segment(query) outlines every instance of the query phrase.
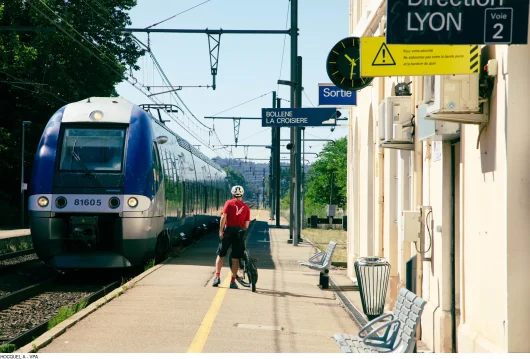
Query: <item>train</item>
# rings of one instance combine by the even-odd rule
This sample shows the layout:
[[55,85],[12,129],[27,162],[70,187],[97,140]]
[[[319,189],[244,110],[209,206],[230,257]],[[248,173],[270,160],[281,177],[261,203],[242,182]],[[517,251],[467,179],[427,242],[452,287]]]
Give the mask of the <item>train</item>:
[[188,243],[219,225],[219,219],[224,202],[231,197],[225,170],[168,127],[162,119],[157,119],[144,109],[122,98],[112,97],[91,97],[80,101],[67,104],[54,113],[46,125],[36,151],[29,187],[28,205],[31,235],[35,251],[40,260],[58,269],[107,268],[122,268],[142,266],[153,259],[158,263],[165,259],[170,248],[183,242]]

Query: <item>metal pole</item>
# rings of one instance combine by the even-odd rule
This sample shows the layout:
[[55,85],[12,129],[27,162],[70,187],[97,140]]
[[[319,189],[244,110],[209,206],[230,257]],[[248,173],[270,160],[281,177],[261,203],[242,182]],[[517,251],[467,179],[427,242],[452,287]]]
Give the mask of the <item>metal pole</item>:
[[[270,167],[269,188],[270,215],[270,221],[274,220],[275,208],[275,193],[274,188],[276,183],[275,178],[279,174],[276,172],[275,159],[275,154],[276,150],[275,145],[275,137],[276,133],[275,131],[275,127],[271,127],[271,154]],[[272,106],[274,109],[276,106],[276,91],[273,91]]]
[[[293,230],[297,223],[295,215],[298,215],[297,208],[294,208],[296,182],[296,160],[295,153],[296,149],[295,144],[295,128],[290,128],[290,137],[292,146],[291,151],[291,158],[290,165],[291,169],[290,184],[290,206],[291,210],[290,217],[290,240],[292,240],[294,246],[298,246],[298,237],[294,237],[299,233],[293,233]],[[297,69],[298,47],[298,0],[291,0],[291,26],[290,30],[291,40],[291,65],[290,74],[291,82],[297,84],[297,77],[298,73]],[[290,97],[290,101],[293,107],[297,107],[297,103],[295,102],[297,86],[291,86]]]
[[[275,143],[273,144],[274,154],[275,162],[274,160],[275,170],[275,198],[276,224],[277,229],[280,227],[281,213],[281,182],[280,143],[280,127],[272,127],[275,132]],[[277,97],[276,102],[277,100],[276,108],[281,108],[281,99]]]
[[266,208],[265,193],[265,169],[263,169],[263,175],[262,192],[262,200],[264,209]]
[[302,169],[302,177],[301,184],[302,182],[301,212],[301,231],[304,227],[305,219],[305,190],[306,192],[305,183],[305,141],[304,143],[305,137],[305,127],[303,127],[302,130],[302,142],[303,146],[302,153],[302,163],[301,161]]
[[[289,187],[290,206],[289,219],[289,244],[293,239],[293,232],[295,223],[293,215],[294,207],[293,209],[294,201],[294,158],[293,154],[294,150],[294,145],[290,151],[290,164]],[[291,144],[294,144],[294,128],[290,128],[290,134]]]
[[[295,203],[294,207],[295,217],[295,223],[293,237],[293,243],[296,247],[301,237],[301,185],[302,187],[301,178],[301,155],[302,151],[301,132],[301,128],[296,126],[295,131],[294,161],[295,163]],[[297,81],[295,97],[295,107],[302,107],[302,56],[297,56]]]
[[20,185],[21,197],[21,206],[20,204],[21,212],[21,228],[24,228],[25,221],[24,220],[25,211],[24,200],[24,165],[25,133],[25,127],[26,123],[24,121],[22,124],[22,144],[21,165],[21,181]]
[[331,175],[330,192],[330,199],[329,203],[330,207],[332,205],[332,201],[333,187],[333,182],[334,172],[332,172]]

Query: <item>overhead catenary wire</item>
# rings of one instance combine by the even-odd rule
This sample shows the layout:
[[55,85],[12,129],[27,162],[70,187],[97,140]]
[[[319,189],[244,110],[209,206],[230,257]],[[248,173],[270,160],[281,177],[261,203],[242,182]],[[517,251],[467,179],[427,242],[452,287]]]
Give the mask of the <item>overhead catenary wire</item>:
[[[143,94],[147,97],[148,96],[142,89],[138,87],[128,79],[121,73],[115,69],[111,67],[108,63],[99,56],[92,51],[91,49],[84,45],[56,21],[51,18],[42,11],[34,4],[33,5],[32,0],[28,0],[29,5],[33,7],[36,11],[48,20],[75,42],[97,59],[108,68],[119,76],[119,78],[126,81]],[[61,20],[61,22],[67,25],[71,28],[85,41],[93,46],[103,55],[108,58],[108,56],[99,49],[92,41],[81,34],[67,21],[57,14],[50,8],[40,0],[39,0],[43,5]],[[203,144],[214,153],[219,153],[213,149],[204,142],[195,136],[187,129],[168,113],[164,111],[169,117],[173,118],[178,125],[179,125],[194,138],[198,141]],[[153,101],[153,102],[157,103],[157,101]]]
[[[157,69],[160,75],[165,78],[165,79],[172,88],[174,88],[169,81],[162,68],[159,64],[151,50],[150,46],[146,45],[134,35],[130,33],[130,35],[137,44],[146,48],[153,62],[157,67]],[[191,129],[185,128],[186,127],[175,118],[165,111],[169,117],[173,119],[175,123],[181,127],[194,138],[211,150],[218,154],[215,150],[205,143],[196,137],[191,133]],[[212,131],[209,127],[205,125],[194,116],[196,120],[204,126],[209,129],[209,135],[211,136]],[[96,0],[92,0],[95,1],[108,15],[108,11]],[[187,110],[191,112],[184,102],[179,98],[180,102]],[[99,16],[108,24],[112,24],[106,20],[98,13],[98,17]],[[153,79],[154,81],[155,66],[152,67],[153,73]],[[145,61],[146,67],[148,67],[149,62]],[[89,7],[94,11],[95,11],[90,5]],[[220,141],[216,133],[215,132],[216,137]],[[151,99],[154,103],[158,102]],[[148,71],[143,71],[144,74]],[[144,84],[145,82],[145,76],[144,78]],[[187,114],[185,114],[188,118]],[[131,75],[132,77],[132,71]]]
[[310,98],[309,97],[306,93],[304,89],[303,92],[306,97],[309,101],[314,108],[314,105]]
[[273,92],[271,91],[268,92],[252,99],[244,102],[238,105],[232,107],[210,116],[208,117],[213,117],[223,113],[241,106],[256,100],[269,94]]
[[[208,135],[210,136],[213,134],[221,146],[222,142],[219,137],[214,125],[215,121],[214,119],[213,123],[211,128],[207,126],[199,120],[197,118],[189,109],[177,93],[172,93],[171,95],[174,99],[175,95],[179,100],[175,99],[176,101],[181,103],[190,113],[194,118],[195,120],[209,130]],[[152,58],[153,62],[157,67],[161,76],[165,78],[170,88],[174,89],[175,87],[171,85],[164,72],[151,50],[150,46],[145,44],[132,34],[130,35],[135,39],[137,43],[146,48]],[[195,8],[204,4],[211,0],[208,0],[194,6],[184,11],[179,13],[159,22],[152,25],[146,28],[147,29],[158,25],[163,22],[171,19],[177,16]],[[98,5],[108,14],[107,9],[103,8],[101,4],[98,1]],[[289,14],[288,10],[287,12],[286,28]],[[284,51],[285,49],[285,42],[286,34],[284,37]],[[282,66],[283,64],[283,53],[282,55]],[[184,114],[189,119],[186,112]],[[177,122],[181,127],[184,126]],[[228,155],[231,155],[230,151]],[[153,70],[154,73],[154,67]],[[145,85],[145,79],[144,82]]]
[[[154,55],[148,46],[147,46],[133,35],[131,33],[132,38],[138,43],[143,46],[147,49],[154,63],[157,67],[159,71],[161,74],[166,80],[170,85],[169,81],[166,76],[158,62],[154,56]],[[212,130],[207,126],[206,126],[196,118],[183,101],[182,101],[179,96],[179,99],[182,104],[192,115],[197,121],[210,130]],[[98,15],[101,18],[108,24],[113,24],[106,20],[96,11],[87,3],[92,11],[95,11]],[[92,0],[94,1],[98,4],[100,8],[101,8],[108,13],[107,9],[102,6],[97,0]],[[83,35],[79,34],[79,32],[71,25],[67,22],[64,22],[67,24],[77,33],[86,39]],[[52,10],[44,4],[51,12]],[[59,15],[57,15],[60,19],[64,21]],[[153,66],[153,77],[155,68]],[[125,79],[121,74],[120,76],[124,79]],[[126,79],[129,82],[134,86],[131,82]],[[38,0],[41,2],[42,4],[42,0]],[[142,92],[145,96],[145,94],[142,90]],[[177,123],[179,122],[177,121],[176,121]]]
[[11,82],[5,81],[0,81],[2,82],[10,85],[11,86],[29,91],[33,92],[38,93],[38,91],[41,91],[48,94],[61,101],[66,104],[68,101],[49,91],[41,88],[34,90],[28,90],[17,85],[39,86],[43,86],[48,84],[37,84],[29,82],[17,77],[4,71],[0,70],[0,73],[2,73],[16,80],[20,83],[16,84]]
[[207,0],[203,2],[185,10],[174,15],[161,21],[151,25],[145,28],[146,29],[148,29],[158,25],[173,18],[189,11],[211,1],[212,0]]
[[269,130],[268,128],[263,130],[262,130],[250,136],[239,140],[239,141],[243,141],[247,139],[251,138],[260,134],[264,132]]

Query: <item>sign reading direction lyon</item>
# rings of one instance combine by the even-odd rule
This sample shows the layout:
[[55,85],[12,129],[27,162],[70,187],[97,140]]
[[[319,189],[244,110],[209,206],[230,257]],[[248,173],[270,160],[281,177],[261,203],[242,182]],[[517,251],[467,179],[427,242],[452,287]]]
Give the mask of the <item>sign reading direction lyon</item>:
[[333,84],[318,83],[319,101],[318,106],[356,106],[356,91],[351,91],[343,90]]
[[470,74],[479,72],[480,64],[480,50],[478,45],[459,45],[455,46],[443,45],[387,45],[384,37],[367,37],[361,39],[361,77],[408,76],[440,75],[449,74]]
[[426,44],[469,45],[492,44],[528,44],[529,0],[387,0],[387,22],[386,39],[388,44]]
[[262,108],[262,127],[305,127],[328,126],[336,126],[336,120],[334,117],[336,113],[336,108]]

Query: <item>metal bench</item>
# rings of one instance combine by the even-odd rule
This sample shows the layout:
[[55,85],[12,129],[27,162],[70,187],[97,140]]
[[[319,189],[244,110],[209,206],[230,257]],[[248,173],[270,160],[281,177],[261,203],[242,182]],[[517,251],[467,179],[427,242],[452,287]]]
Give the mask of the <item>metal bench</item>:
[[308,261],[297,261],[300,265],[309,267],[311,269],[320,271],[320,275],[319,284],[323,289],[329,289],[329,271],[331,264],[331,259],[335,250],[336,246],[336,242],[331,241],[328,246],[326,252],[320,252],[311,257]]
[[[350,353],[413,353],[416,342],[416,330],[421,318],[426,301],[409,290],[401,288],[392,313],[385,314],[369,322],[360,330],[358,335],[335,334],[334,337],[343,352]],[[382,323],[380,326],[373,328],[377,323]],[[388,317],[390,321],[382,321]],[[384,329],[384,333],[379,333]]]

